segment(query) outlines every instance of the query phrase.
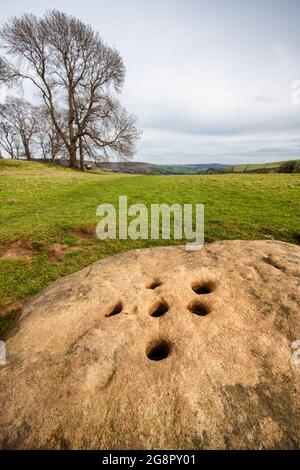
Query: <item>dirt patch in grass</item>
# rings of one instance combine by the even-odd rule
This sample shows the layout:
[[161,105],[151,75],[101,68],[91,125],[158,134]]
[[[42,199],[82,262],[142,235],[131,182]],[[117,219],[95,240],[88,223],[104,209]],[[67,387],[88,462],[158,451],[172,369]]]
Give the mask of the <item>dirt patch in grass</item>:
[[9,205],[13,205],[18,203],[19,202],[18,199],[14,198],[12,198],[7,200],[6,199],[6,204]]
[[94,238],[96,235],[96,231],[95,226],[90,226],[88,227],[72,227],[71,232],[71,233],[77,237],[82,240],[88,240]]
[[10,260],[21,259],[31,261],[34,251],[31,244],[28,240],[18,240],[8,245],[0,245],[0,252],[3,253],[0,257],[1,260]]
[[78,247],[70,247],[57,243],[52,244],[48,249],[48,258],[50,262],[54,262],[55,263],[57,262],[67,254],[71,253],[75,251],[78,251]]

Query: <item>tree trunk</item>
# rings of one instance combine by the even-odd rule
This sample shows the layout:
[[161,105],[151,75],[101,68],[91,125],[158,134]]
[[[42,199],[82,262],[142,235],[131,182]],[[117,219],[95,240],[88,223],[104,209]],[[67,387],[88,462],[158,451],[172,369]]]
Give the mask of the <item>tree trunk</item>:
[[77,168],[77,140],[74,136],[74,131],[73,127],[75,116],[74,118],[73,96],[73,92],[72,87],[70,82],[69,84],[68,98],[69,108],[68,112],[69,116],[68,125],[69,136],[69,140],[70,144],[69,147],[70,165],[68,165],[72,168]]
[[72,142],[68,149],[69,154],[70,162],[69,164],[70,168],[77,168],[77,164],[76,149],[76,142]]
[[31,153],[28,142],[26,142],[28,141],[24,142],[24,148],[26,159],[29,160],[31,159]]
[[84,156],[83,147],[82,138],[80,135],[79,140],[79,145],[80,161],[80,167],[81,171],[85,171],[84,160]]
[[55,163],[55,154],[53,141],[51,138],[50,142],[51,148],[51,159],[52,163]]

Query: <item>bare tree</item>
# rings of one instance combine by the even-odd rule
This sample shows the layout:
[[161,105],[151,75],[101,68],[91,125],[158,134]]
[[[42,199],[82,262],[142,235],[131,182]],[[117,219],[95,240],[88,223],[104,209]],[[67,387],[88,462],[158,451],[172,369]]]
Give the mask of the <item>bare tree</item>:
[[48,109],[45,107],[37,112],[37,123],[35,140],[41,150],[44,159],[50,159],[53,163],[57,157],[62,150],[63,144],[59,134],[56,129],[50,117]]
[[21,145],[18,134],[15,130],[6,120],[2,119],[0,121],[0,147],[10,158],[15,159],[20,159]]
[[4,59],[0,57],[0,83],[2,83],[6,81],[7,74],[6,71],[6,65]]
[[[103,150],[107,148],[128,160],[134,153],[134,145],[139,135],[133,116],[127,116],[119,105],[110,110],[110,117],[102,122],[107,110],[107,103],[112,92],[119,92],[124,82],[125,68],[118,52],[104,43],[97,32],[77,19],[53,9],[40,19],[28,13],[19,18],[14,17],[4,25],[0,35],[2,45],[12,59],[10,67],[18,77],[30,80],[35,86],[48,110],[55,128],[68,152],[71,167],[77,167],[77,149],[83,150],[83,139],[89,139]],[[60,120],[59,109],[62,103],[67,115],[64,123]],[[110,124],[113,129],[109,129]]]
[[[8,81],[8,75],[6,63],[0,56],[0,102],[1,102],[5,101],[6,91],[6,84]],[[1,157],[1,153],[0,151],[0,155]]]
[[13,70],[11,68],[7,62],[4,58],[0,57],[0,84],[7,83],[8,83],[14,79],[15,78]]
[[32,158],[32,150],[33,138],[37,128],[36,110],[30,103],[20,98],[9,96],[6,100],[5,104],[0,105],[0,115],[14,130],[16,134],[18,134],[22,143],[25,157],[28,160]]
[[[88,155],[90,159],[97,161],[103,161],[108,160],[115,156],[120,160],[129,160],[135,152],[135,144],[141,132],[136,128],[136,119],[134,115],[129,115],[124,108],[122,108],[118,100],[107,94],[99,98],[99,105],[92,113],[89,120],[80,136],[78,145],[80,158],[80,165],[82,170],[84,165],[83,155]],[[75,122],[78,130],[80,129],[85,115],[85,92],[82,91],[80,99],[76,99],[75,114]]]

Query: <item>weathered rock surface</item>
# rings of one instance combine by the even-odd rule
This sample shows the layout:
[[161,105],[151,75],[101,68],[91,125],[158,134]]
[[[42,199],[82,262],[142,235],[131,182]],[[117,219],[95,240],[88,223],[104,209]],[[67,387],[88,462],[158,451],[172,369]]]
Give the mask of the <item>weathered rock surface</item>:
[[291,364],[291,343],[300,338],[300,247],[279,242],[259,241],[255,242],[227,241],[207,245],[199,252],[187,252],[182,246],[134,251],[104,259],[81,271],[54,283],[27,305],[16,328],[7,341],[8,364],[0,368],[0,448],[55,448],[120,449],[131,448],[218,449],[241,448],[300,448],[300,366]]

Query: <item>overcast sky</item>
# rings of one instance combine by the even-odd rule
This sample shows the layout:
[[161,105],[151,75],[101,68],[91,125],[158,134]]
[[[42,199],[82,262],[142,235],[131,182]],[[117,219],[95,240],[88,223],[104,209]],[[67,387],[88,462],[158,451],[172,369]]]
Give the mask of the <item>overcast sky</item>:
[[135,160],[157,163],[234,163],[265,162],[300,157],[300,105],[293,104],[291,99],[293,82],[300,79],[300,0],[95,0],[0,0],[1,23],[13,15],[31,12],[41,16],[46,8],[57,8],[73,15],[92,25],[108,43],[117,47],[123,57],[127,70],[126,81],[121,100],[128,110],[136,114],[143,132]]

